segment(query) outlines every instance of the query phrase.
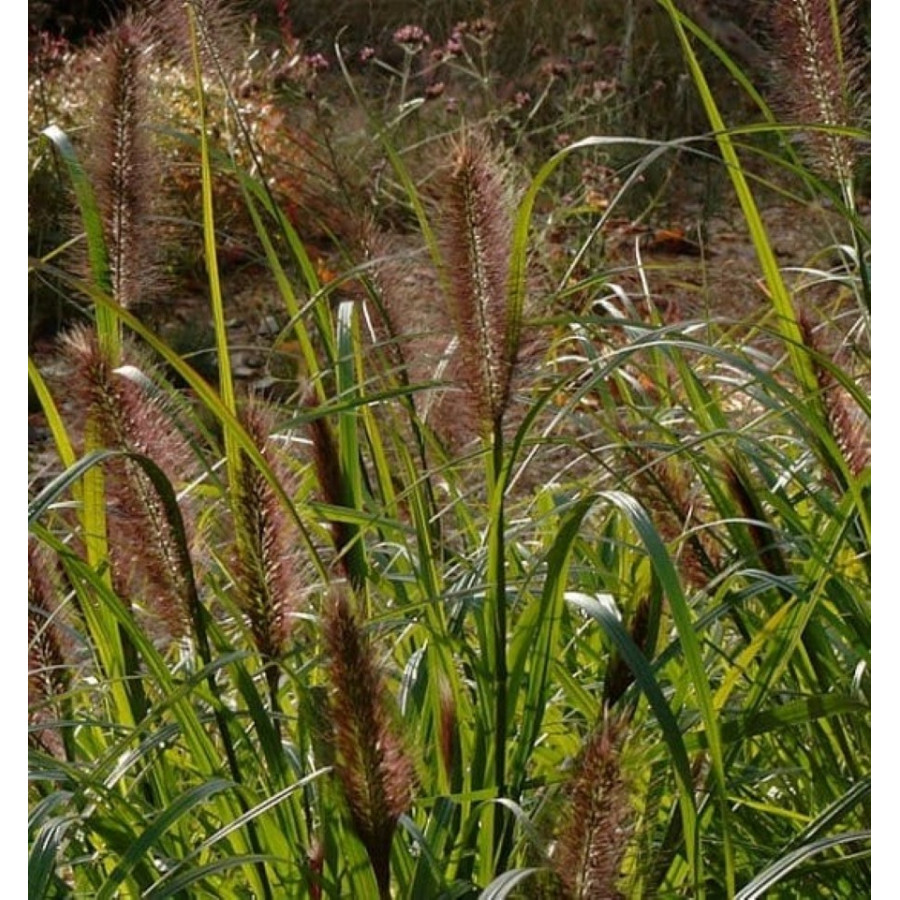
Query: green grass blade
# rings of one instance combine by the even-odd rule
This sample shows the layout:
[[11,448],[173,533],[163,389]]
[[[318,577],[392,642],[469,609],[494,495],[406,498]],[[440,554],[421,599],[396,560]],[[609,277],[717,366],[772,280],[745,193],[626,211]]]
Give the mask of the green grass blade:
[[[343,401],[357,401],[361,395],[360,380],[357,376],[359,363],[359,330],[355,302],[343,300],[338,307],[336,350],[337,348],[336,381],[337,396]],[[358,429],[358,413],[354,405],[347,405],[338,415],[338,440],[342,495],[339,500],[350,510],[361,510],[364,491]],[[352,583],[359,589],[365,584],[367,567],[361,533],[357,528],[351,528],[348,532],[349,543],[344,550]]]
[[519,868],[507,871],[495,878],[479,895],[479,900],[503,900],[511,895],[516,888],[540,869],[534,867],[529,868]]
[[28,375],[43,410],[61,461],[64,467],[68,468],[74,465],[76,461],[76,456],[67,430],[51,393],[37,366],[29,355],[28,364]]
[[775,886],[787,879],[795,869],[808,859],[817,856],[837,847],[853,844],[863,844],[871,841],[871,831],[855,831],[818,839],[809,844],[792,851],[771,865],[735,894],[735,900],[754,900],[763,896]]
[[[515,780],[512,785],[512,796],[517,797],[528,771],[528,761],[540,734],[551,684],[551,673],[558,658],[560,621],[565,601],[565,592],[572,553],[584,519],[594,502],[593,497],[581,501],[562,518],[545,561],[547,576],[540,596],[533,601],[516,623],[509,653],[509,678],[510,706],[514,719],[519,723],[519,732],[510,771]],[[516,699],[527,672],[527,690],[520,710]]]
[[[58,850],[65,838],[67,830],[75,824],[75,818],[54,818],[42,825],[30,847],[28,863],[28,897],[36,900],[57,894],[61,886],[56,876],[56,862]],[[55,883],[56,889],[53,894],[49,893],[51,883]]]
[[691,611],[672,561],[653,524],[642,507],[630,496],[621,492],[605,492],[602,496],[619,508],[639,535],[667,599],[678,633],[687,669],[696,698],[697,707],[707,733],[711,765],[717,789],[722,819],[722,835],[728,885],[732,883],[734,877],[731,841],[729,831],[728,802],[723,753],[719,733],[719,717],[714,705],[706,666],[702,657]]
[[51,505],[69,489],[76,490],[79,482],[88,470],[109,458],[119,455],[119,451],[109,450],[95,450],[75,462],[52,480],[42,490],[29,504],[28,513],[28,522],[29,528],[49,509]]
[[[165,882],[163,888],[156,885],[141,894],[141,900],[167,900],[174,897],[182,898],[191,895],[185,893],[186,889],[208,880],[213,884],[222,884],[217,880],[211,880],[211,877],[231,870],[255,867],[271,861],[271,856],[260,854],[246,854],[242,855],[232,855],[183,872],[177,877]],[[228,894],[237,898],[240,894],[238,890],[233,890]]]
[[809,824],[785,850],[791,851],[820,838],[825,831],[832,829],[853,811],[858,809],[862,804],[870,802],[871,792],[871,778],[867,777],[855,783],[840,797]]
[[[723,745],[733,745],[749,738],[803,725],[822,717],[866,713],[869,707],[856,698],[833,695],[826,695],[799,699],[747,716],[741,716],[738,720],[727,719],[722,722],[720,732]],[[707,746],[704,732],[697,732],[685,736],[685,747],[690,752]]]
[[[42,133],[54,146],[62,158],[74,190],[86,236],[91,276],[98,288],[105,292],[110,291],[111,283],[108,253],[103,230],[102,220],[93,190],[69,137],[58,126],[50,125]],[[120,339],[118,322],[107,309],[98,307],[96,311],[96,324],[100,347],[114,365],[118,365],[120,349]]]
[[153,823],[142,832],[110,874],[102,888],[97,894],[97,900],[107,900],[117,895],[118,890],[136,864],[178,820],[189,812],[196,806],[218,793],[233,788],[232,783],[223,779],[211,779],[183,793],[154,819]]
[[[306,377],[321,390],[320,367],[311,338],[303,322],[303,317],[293,289],[257,207],[255,198],[262,190],[258,183],[237,172],[247,208],[252,218],[257,235],[263,247],[269,269],[273,276],[293,326],[306,368]],[[282,229],[292,235],[295,257],[299,257],[311,296],[315,297],[321,292],[318,277],[305,249],[293,229],[280,210],[269,208],[270,212],[276,216]],[[320,331],[329,349],[329,362],[332,357],[330,330],[320,326]],[[263,194],[264,203],[269,207],[268,198]],[[317,311],[322,305],[320,301],[316,306]]]

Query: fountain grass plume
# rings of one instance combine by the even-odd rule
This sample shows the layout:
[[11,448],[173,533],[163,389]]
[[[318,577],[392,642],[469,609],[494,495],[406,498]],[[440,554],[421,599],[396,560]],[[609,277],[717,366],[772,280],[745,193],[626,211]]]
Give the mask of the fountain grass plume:
[[[319,490],[322,500],[332,506],[348,506],[346,480],[341,468],[340,448],[331,426],[322,414],[309,419],[306,426],[313,452],[313,461],[319,484]],[[357,568],[350,559],[358,530],[351,524],[332,518],[329,523],[339,567],[355,590],[362,590],[365,578],[361,569]],[[316,408],[316,392],[311,388],[304,393],[303,403],[311,411]]]
[[194,49],[198,49],[204,73],[227,84],[229,74],[238,70],[242,44],[241,31],[243,22],[236,4],[222,0],[152,0],[150,8],[162,42],[190,70],[193,66]]
[[829,431],[841,453],[848,470],[857,479],[871,463],[871,441],[869,420],[854,406],[847,390],[840,385],[831,370],[822,361],[830,359],[830,354],[824,344],[819,330],[815,327],[810,314],[807,312],[801,315],[799,322],[806,345],[815,352],[811,355],[813,367],[819,387]]
[[[76,329],[65,338],[65,351],[73,366],[71,389],[100,447],[144,455],[154,461],[174,485],[187,479],[193,466],[192,453],[185,437],[174,426],[164,398],[141,371],[141,366],[129,365],[113,368],[90,329]],[[189,632],[193,621],[189,588],[182,569],[180,557],[161,498],[140,465],[134,460],[122,456],[106,462],[109,533],[114,578],[125,596],[144,596],[147,609],[157,614],[172,636],[181,636]],[[193,530],[190,508],[183,503],[181,513],[189,533]]]
[[332,689],[331,706],[335,752],[335,769],[348,805],[353,828],[368,853],[381,898],[390,897],[390,849],[397,822],[410,805],[415,781],[413,765],[392,723],[387,706],[387,696],[383,679],[376,665],[372,647],[362,630],[345,594],[335,590],[330,596],[324,612],[324,635],[329,658],[328,669]]
[[633,815],[628,796],[628,789],[620,764],[620,753],[625,734],[622,723],[605,720],[597,732],[590,736],[577,763],[577,768],[568,785],[568,804],[552,862],[555,871],[565,887],[567,897],[576,900],[620,900],[624,895],[616,888],[622,874],[622,862],[630,835]]
[[518,323],[511,321],[508,285],[512,247],[512,225],[511,202],[504,169],[495,150],[482,137],[465,133],[454,147],[451,166],[441,197],[445,213],[443,237],[444,261],[449,288],[450,312],[458,335],[465,387],[487,432],[493,431],[499,426],[509,401],[511,375],[516,362],[517,348],[512,336],[518,333]]
[[100,80],[87,166],[96,195],[107,253],[111,296],[124,308],[132,309],[160,290],[159,268],[156,264],[157,241],[154,228],[155,178],[158,169],[147,125],[150,101],[148,62],[154,50],[152,31],[147,19],[130,14],[104,36],[100,46]]
[[[266,672],[272,698],[277,687],[278,671],[274,664],[288,648],[291,635],[290,612],[297,607],[302,591],[297,550],[299,543],[295,528],[280,500],[265,477],[249,459],[239,470],[242,483],[236,508],[234,577],[238,605],[247,618],[253,640],[266,665]],[[287,467],[279,457],[270,441],[273,426],[271,412],[258,401],[250,401],[242,412],[241,417],[248,434],[277,475],[280,483],[288,490],[292,479]]]
[[28,543],[28,674],[29,744],[57,756],[63,755],[63,739],[52,721],[65,717],[58,714],[58,708],[67,691],[70,680],[68,657],[70,650],[63,625],[60,589],[50,555],[36,539],[30,537]]
[[[837,3],[833,0],[786,0],[773,7],[773,36],[782,74],[782,106],[800,122],[822,124],[834,130],[857,125],[860,99],[863,95],[863,68],[854,41],[856,6],[854,2]],[[809,161],[822,173],[844,186],[852,184],[856,152],[853,139],[837,130],[810,132],[806,137]]]

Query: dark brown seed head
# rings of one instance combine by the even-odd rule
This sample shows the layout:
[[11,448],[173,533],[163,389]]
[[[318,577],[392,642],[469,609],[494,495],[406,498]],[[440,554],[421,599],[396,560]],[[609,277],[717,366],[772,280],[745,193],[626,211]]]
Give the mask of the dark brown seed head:
[[390,847],[399,817],[410,807],[415,779],[413,765],[391,722],[383,679],[376,665],[371,645],[361,629],[345,595],[338,592],[331,595],[324,617],[325,641],[329,656],[328,667],[332,691],[332,711],[336,759],[335,769],[344,791],[354,829],[367,850],[382,896],[388,896]]
[[599,730],[588,739],[569,787],[569,804],[553,860],[553,867],[566,889],[569,897],[579,900],[617,900],[622,896],[617,887],[621,874],[622,861],[631,832],[632,812],[619,760],[619,755],[624,735],[621,726],[605,721]]

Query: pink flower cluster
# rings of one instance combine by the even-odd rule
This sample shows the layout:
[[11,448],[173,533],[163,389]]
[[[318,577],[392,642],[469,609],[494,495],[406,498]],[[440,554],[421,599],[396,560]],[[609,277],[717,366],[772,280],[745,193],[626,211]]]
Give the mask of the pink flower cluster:
[[419,26],[415,25],[406,25],[398,29],[394,32],[393,39],[394,42],[410,52],[417,52],[431,43],[430,35]]

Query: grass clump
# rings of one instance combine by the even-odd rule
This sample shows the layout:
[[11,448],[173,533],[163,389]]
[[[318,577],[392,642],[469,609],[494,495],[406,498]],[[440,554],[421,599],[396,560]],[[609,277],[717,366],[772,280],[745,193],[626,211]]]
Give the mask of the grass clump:
[[[680,137],[583,133],[549,139],[555,125],[585,127],[596,96],[557,91],[559,81],[593,76],[584,64],[601,39],[582,25],[567,38],[583,57],[547,69],[544,86],[503,97],[502,22],[473,14],[385,25],[389,45],[364,54],[302,46],[280,5],[280,51],[256,41],[245,56],[220,4],[161,5],[115,26],[104,40],[110,101],[82,141],[76,104],[31,145],[41,170],[60,169],[34,223],[54,219],[43,205],[64,202],[77,213],[77,234],[40,244],[29,260],[32,276],[78,297],[83,321],[57,348],[32,354],[28,372],[48,435],[52,471],[32,484],[29,507],[29,885],[34,896],[401,897],[753,897],[771,889],[816,897],[827,865],[829,896],[861,897],[869,890],[870,656],[869,243],[854,154],[866,135],[846,102],[860,92],[849,21],[828,0],[791,0],[802,17],[780,57],[813,101],[780,120],[740,48],[702,11],[662,1],[658,12],[683,60],[712,133]],[[687,155],[723,168],[754,263],[739,276],[755,287],[753,308],[723,299],[747,286],[717,267],[728,243],[634,222],[626,203],[653,167]],[[814,256],[798,267],[780,265],[762,200],[775,195],[810,217],[828,200]],[[146,301],[163,285],[192,283],[203,304],[190,307],[209,342],[202,369],[171,344],[166,317]],[[758,120],[729,125],[712,71],[720,65],[735,78]],[[790,59],[826,43],[845,77],[808,84]],[[163,88],[179,101],[160,122],[149,101]],[[166,178],[194,193],[175,216]],[[242,292],[247,274],[267,295],[259,309]]]

